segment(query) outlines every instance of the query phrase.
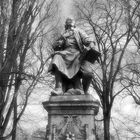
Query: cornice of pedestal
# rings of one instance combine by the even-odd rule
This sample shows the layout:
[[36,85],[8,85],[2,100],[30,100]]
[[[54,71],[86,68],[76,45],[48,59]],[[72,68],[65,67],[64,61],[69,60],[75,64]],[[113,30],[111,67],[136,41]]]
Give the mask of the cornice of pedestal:
[[[63,112],[67,111],[67,113],[70,112],[72,113],[73,112],[76,113],[76,111],[82,114],[89,114],[93,115],[92,114],[96,115],[98,113],[99,107],[99,101],[94,99],[94,97],[93,96],[89,94],[90,95],[70,95],[54,96],[50,96],[49,100],[44,102],[43,103],[44,108],[48,111],[48,113],[50,112],[51,114],[57,112],[56,114],[61,114],[61,112]],[[71,111],[72,109],[72,112]]]

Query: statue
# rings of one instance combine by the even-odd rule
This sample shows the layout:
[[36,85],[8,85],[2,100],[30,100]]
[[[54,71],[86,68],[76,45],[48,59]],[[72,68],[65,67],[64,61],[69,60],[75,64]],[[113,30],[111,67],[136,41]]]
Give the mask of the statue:
[[55,82],[56,80],[55,88],[56,89],[51,92],[52,95],[61,95],[65,93],[67,93],[71,91],[75,94],[75,93],[82,94],[88,94],[87,92],[92,79],[92,74],[93,74],[91,66],[91,62],[93,64],[96,60],[98,61],[100,56],[99,52],[93,49],[95,45],[95,42],[83,31],[77,28],[76,28],[74,20],[70,18],[67,18],[65,24],[65,31],[61,36],[53,45],[54,50],[55,52],[52,58],[51,64],[50,64],[49,68],[49,72],[50,72],[55,75]]

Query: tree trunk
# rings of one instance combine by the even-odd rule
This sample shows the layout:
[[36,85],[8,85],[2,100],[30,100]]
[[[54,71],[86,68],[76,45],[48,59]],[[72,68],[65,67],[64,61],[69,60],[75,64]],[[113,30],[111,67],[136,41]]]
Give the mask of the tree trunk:
[[14,110],[14,116],[13,120],[14,118],[13,123],[13,129],[12,136],[12,140],[16,140],[16,136],[17,124],[17,98],[15,99]]
[[12,134],[12,140],[16,140],[16,134],[17,126],[13,126],[15,127]]
[[2,120],[3,116],[0,116],[0,137],[2,137],[2,124],[3,118]]
[[110,113],[104,113],[104,140],[110,140]]

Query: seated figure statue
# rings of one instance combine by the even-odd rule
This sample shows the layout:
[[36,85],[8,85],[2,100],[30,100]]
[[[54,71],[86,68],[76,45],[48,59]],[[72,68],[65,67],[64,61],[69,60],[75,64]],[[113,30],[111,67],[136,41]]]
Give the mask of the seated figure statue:
[[[75,23],[73,19],[69,18],[67,18],[65,24],[65,31],[61,36],[53,45],[53,47],[55,51],[54,55],[53,55],[51,63],[49,67],[49,72],[50,72],[55,75],[55,80],[56,84],[55,85],[55,89],[50,93],[53,95],[61,95],[73,89],[78,93],[82,94],[83,93],[87,94],[88,89],[91,82],[93,72],[91,67],[91,63],[94,63],[95,60],[98,60],[100,53],[91,48],[94,48],[95,42],[83,31],[82,30],[75,27]],[[90,52],[90,50],[93,50],[89,54],[86,52]],[[89,60],[92,59],[91,61]]]

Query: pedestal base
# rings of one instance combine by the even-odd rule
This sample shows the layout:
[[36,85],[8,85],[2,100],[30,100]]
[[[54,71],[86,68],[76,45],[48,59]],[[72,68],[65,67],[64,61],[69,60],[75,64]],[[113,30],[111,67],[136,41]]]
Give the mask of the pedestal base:
[[94,118],[98,111],[99,106],[99,102],[98,101],[94,101],[92,96],[90,95],[76,95],[66,96],[62,95],[64,96],[51,96],[49,100],[50,101],[43,102],[43,105],[46,110],[47,110],[48,114],[48,122],[46,134],[46,140],[95,140],[95,136],[94,131],[95,133],[95,125]]

